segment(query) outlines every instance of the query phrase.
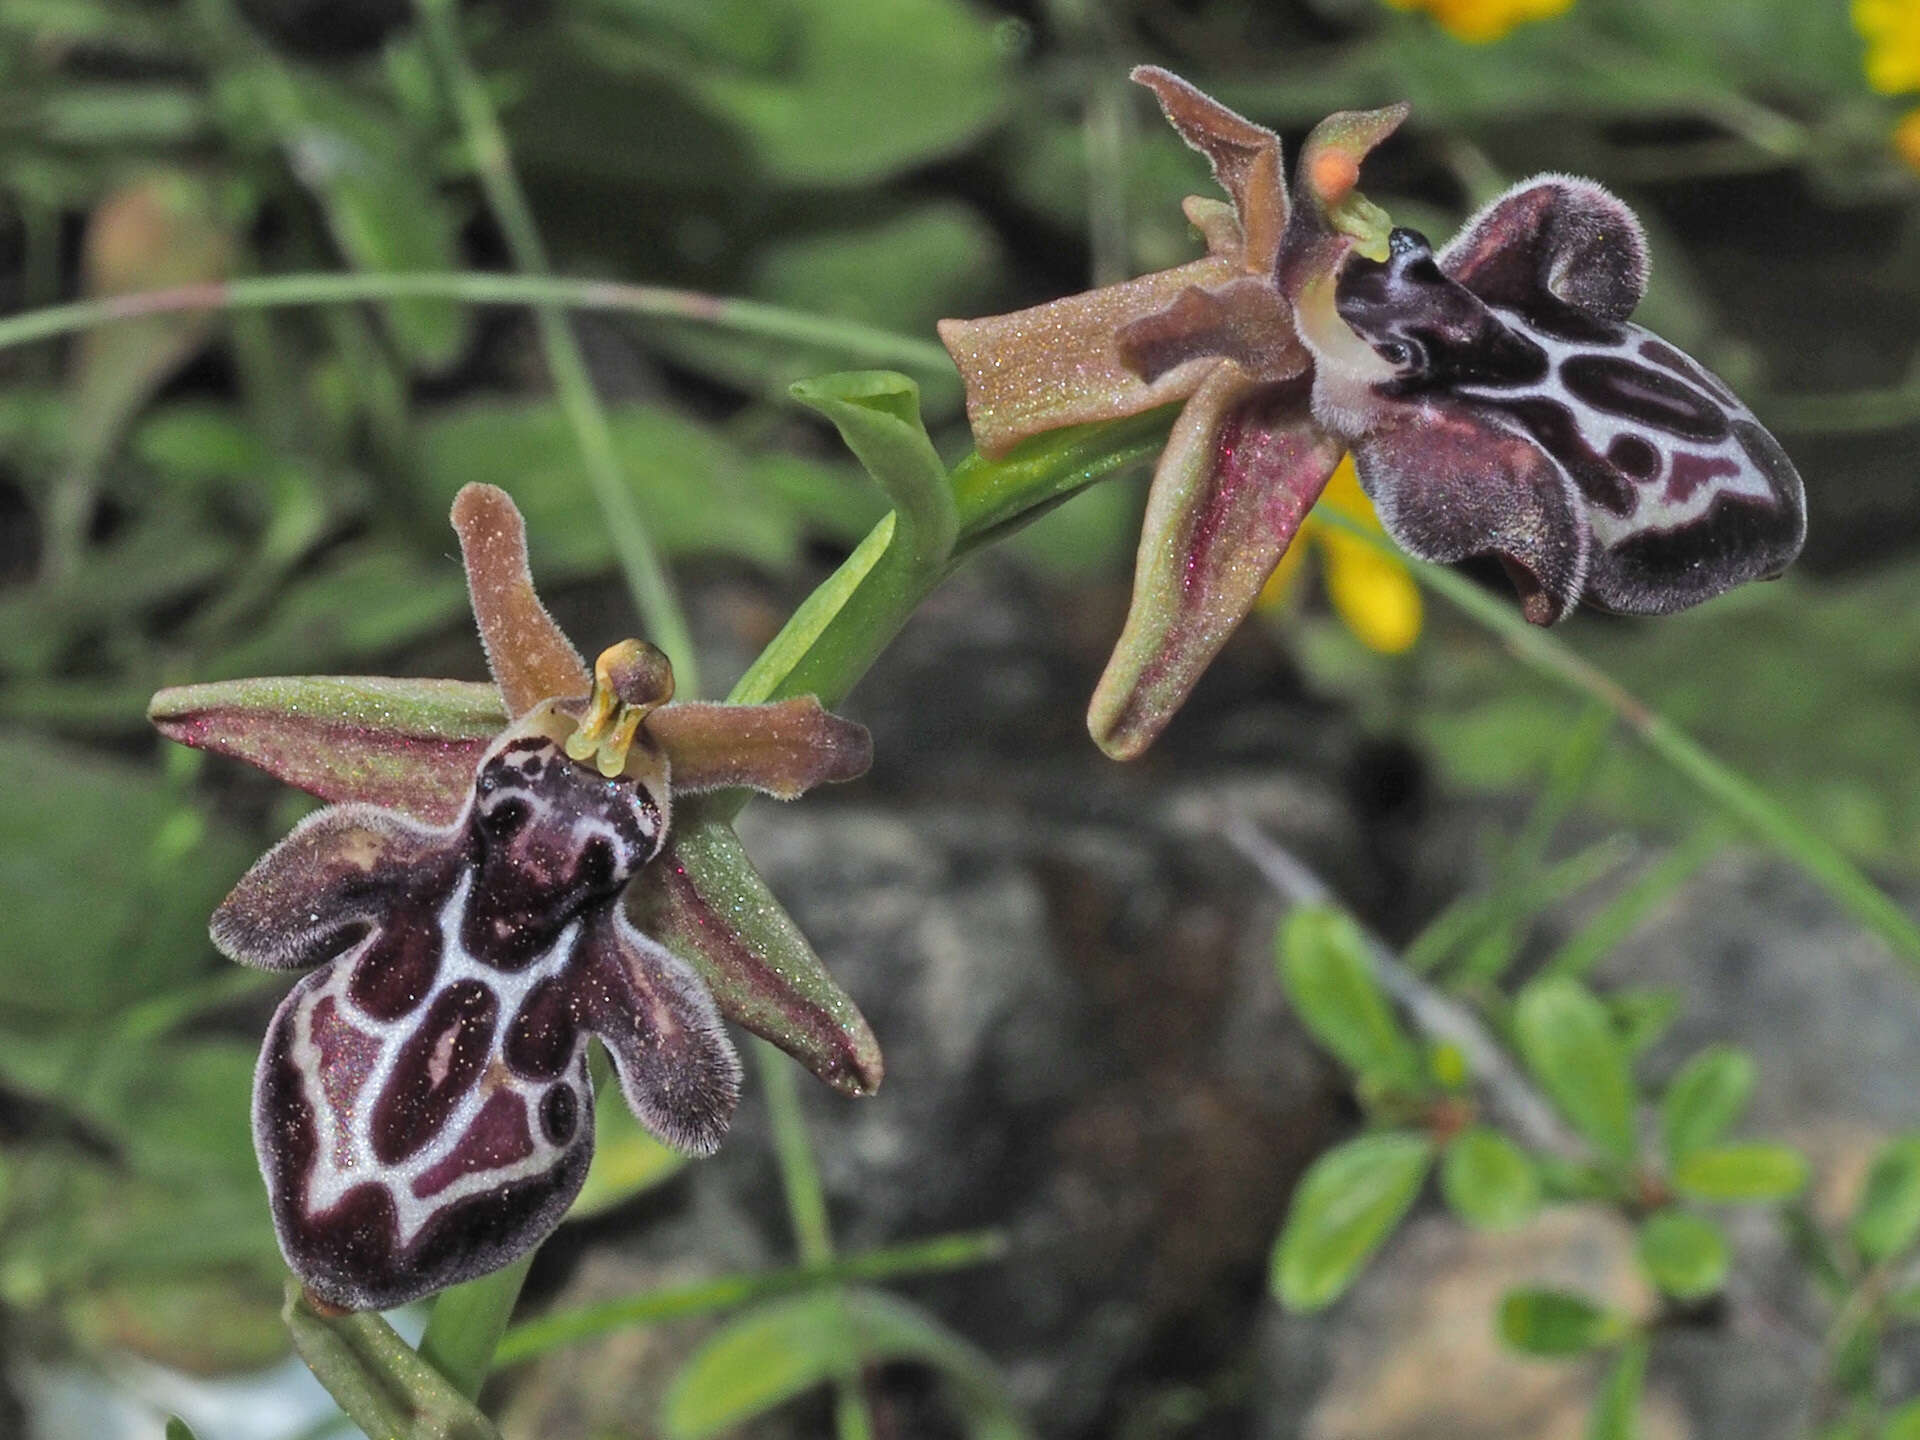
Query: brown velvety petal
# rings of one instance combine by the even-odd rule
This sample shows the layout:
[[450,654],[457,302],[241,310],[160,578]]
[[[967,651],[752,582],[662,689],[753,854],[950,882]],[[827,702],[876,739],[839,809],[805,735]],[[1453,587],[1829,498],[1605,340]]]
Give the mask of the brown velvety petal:
[[728,787],[747,787],[781,799],[793,799],[819,784],[849,781],[865,773],[872,761],[872,739],[865,727],[828,712],[814,697],[809,696],[761,705],[695,703],[669,705],[649,715],[646,730],[667,752],[673,791],[685,794]]
[[1148,385],[1131,370],[1117,348],[1115,333],[1127,323],[1166,308],[1185,288],[1213,286],[1239,273],[1235,259],[1212,255],[1176,268],[1003,315],[973,320],[942,320],[937,328],[965,383],[968,415],[980,454],[996,459],[1032,435],[1071,425],[1134,415],[1188,397],[1204,378],[1209,362],[1197,361],[1170,371]]
[[741,1065],[705,987],[692,969],[660,944],[641,934],[616,910],[595,915],[582,939],[575,993],[582,1021],[607,1047],[625,1097],[634,1114],[651,1133],[675,1149],[698,1155],[713,1154],[723,1140],[739,1096]]
[[1305,383],[1257,388],[1230,367],[1221,367],[1186,406],[1156,470],[1138,554],[1133,596],[1127,623],[1091,703],[1088,726],[1096,742],[1114,758],[1130,759],[1144,751],[1183,702],[1202,672],[1246,615],[1341,457],[1342,446],[1312,425]]
[[524,521],[510,497],[494,485],[468,484],[455,496],[450,517],[461,544],[473,609],[491,669],[511,716],[517,718],[545,699],[586,696],[592,679],[582,658],[541,603],[535,591],[528,562]]
[[474,768],[486,747],[508,721],[499,693],[492,685],[443,680],[318,676],[257,678],[170,688],[156,693],[149,705],[148,718],[162,734],[177,742],[242,760],[289,784],[332,802],[357,801],[397,809],[428,824],[444,824],[460,812],[471,789]]
[[1230,203],[1204,196],[1188,196],[1182,202],[1182,212],[1205,241],[1209,255],[1237,258],[1244,252],[1244,236],[1234,209]]
[[250,868],[212,916],[210,930],[215,945],[232,960],[266,969],[305,968],[332,957],[379,922],[396,897],[418,879],[421,862],[446,843],[445,834],[370,805],[340,805],[314,813]]
[[1594,182],[1563,175],[1545,175],[1525,181],[1502,194],[1470,218],[1437,258],[1441,269],[1491,304],[1520,310],[1540,320],[1567,306],[1608,325],[1625,321],[1643,298],[1650,266],[1643,228],[1626,204]]
[[679,816],[666,848],[629,890],[629,913],[640,930],[659,939],[698,970],[723,1015],[787,1051],[821,1079],[847,1094],[866,1095],[879,1088],[884,1068],[879,1046],[862,1014],[826,970],[804,936],[757,875],[730,826],[700,817],[697,801]]
[[1288,219],[1288,200],[1282,170],[1281,144],[1274,132],[1250,122],[1171,73],[1157,66],[1138,66],[1129,78],[1153,91],[1170,123],[1188,144],[1207,157],[1216,179],[1232,198],[1244,237],[1244,268],[1251,274],[1271,275]]
[[1181,292],[1167,308],[1123,326],[1115,338],[1123,360],[1149,384],[1187,362],[1209,356],[1232,360],[1247,377],[1260,382],[1285,380],[1304,373],[1312,359],[1294,335],[1291,309],[1269,279],[1242,276],[1211,288],[1191,287]]
[[1521,597],[1523,613],[1530,622],[1546,626],[1563,617],[1581,597],[1592,543],[1588,519],[1570,480],[1537,445],[1465,410],[1429,407],[1354,444],[1357,472],[1388,533],[1406,550],[1424,560],[1446,564],[1485,554],[1501,558]]

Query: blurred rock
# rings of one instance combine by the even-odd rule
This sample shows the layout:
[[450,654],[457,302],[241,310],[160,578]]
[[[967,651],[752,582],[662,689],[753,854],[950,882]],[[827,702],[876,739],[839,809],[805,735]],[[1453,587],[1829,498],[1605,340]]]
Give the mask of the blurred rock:
[[[1437,1213],[1417,1218],[1403,1229],[1334,1311],[1321,1317],[1270,1316],[1265,1339],[1265,1381],[1274,1402],[1265,1408],[1257,1433],[1261,1440],[1574,1440],[1582,1436],[1601,1368],[1599,1361],[1551,1363],[1517,1357],[1501,1347],[1494,1323],[1502,1293],[1517,1285],[1571,1287],[1630,1313],[1646,1313],[1653,1299],[1633,1268],[1633,1235],[1624,1221],[1605,1209],[1583,1207],[1546,1212],[1534,1223],[1513,1234],[1478,1234]],[[1680,1440],[1691,1435],[1671,1401],[1657,1395],[1644,1411],[1643,1440]],[[1318,1395],[1310,1407],[1298,1403],[1302,1395]]]

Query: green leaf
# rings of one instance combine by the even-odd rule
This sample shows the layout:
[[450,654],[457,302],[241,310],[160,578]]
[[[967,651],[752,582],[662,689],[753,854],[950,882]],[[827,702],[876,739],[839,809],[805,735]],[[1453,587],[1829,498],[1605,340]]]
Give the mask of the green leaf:
[[958,534],[957,510],[949,477],[921,421],[918,384],[898,371],[846,372],[796,383],[789,389],[794,398],[825,415],[894,506],[897,516],[895,539],[904,545],[915,566],[932,571],[947,562]]
[[1539,1174],[1527,1154],[1498,1132],[1485,1127],[1473,1127],[1452,1139],[1443,1157],[1440,1178],[1442,1194],[1452,1209],[1467,1223],[1486,1230],[1509,1230],[1525,1222],[1538,1210],[1542,1196]]
[[[789,455],[749,453],[715,430],[660,406],[628,404],[607,407],[610,430],[623,477],[632,488],[656,544],[669,555],[704,554],[734,556],[772,570],[786,570],[799,560],[801,540],[812,533],[851,543],[882,513],[850,466],[821,464]],[[558,404],[549,401],[477,401],[444,408],[415,430],[426,498],[443,509],[469,481],[491,483],[509,491],[525,517],[536,570],[545,580],[603,572],[614,565],[614,553],[596,504],[579,474],[573,431]]]
[[1887,1311],[1890,1317],[1906,1323],[1920,1321],[1920,1285],[1914,1285],[1895,1290],[1889,1294],[1887,1301]]
[[1384,1132],[1349,1141],[1321,1156],[1306,1172],[1293,1199],[1273,1256],[1271,1284],[1284,1304],[1297,1311],[1313,1311],[1330,1304],[1348,1288],[1371,1255],[1382,1245],[1413,1205],[1434,1159],[1434,1146],[1427,1136],[1406,1132]]
[[1419,1051],[1402,1030],[1376,980],[1367,957],[1366,940],[1351,917],[1334,907],[1304,906],[1293,910],[1278,929],[1276,944],[1280,980],[1303,1021],[1316,1038],[1360,1077],[1380,1080],[1412,1093],[1424,1089]]
[[1749,1104],[1757,1078],[1757,1067],[1749,1052],[1724,1044],[1700,1051],[1670,1082],[1660,1102],[1660,1119],[1663,1144],[1669,1165],[1676,1165],[1694,1151],[1718,1141],[1741,1117]]
[[1675,1189],[1691,1198],[1711,1202],[1763,1202],[1790,1199],[1804,1187],[1809,1173],[1806,1159],[1785,1145],[1756,1142],[1706,1148],[1694,1151],[1675,1167],[1671,1176]]
[[1878,1440],[1920,1440],[1920,1398],[1905,1403],[1888,1413],[1882,1423]]
[[1624,1345],[1601,1384],[1588,1423],[1587,1440],[1640,1440],[1639,1411],[1651,1344],[1643,1337]]
[[1631,1057],[1637,1057],[1647,1051],[1663,1037],[1680,1013],[1681,999],[1677,989],[1664,987],[1621,987],[1610,991],[1604,1002],[1623,1046]]
[[726,1325],[698,1349],[675,1378],[661,1407],[661,1425],[670,1440],[699,1440],[736,1427],[816,1387],[876,1362],[907,1360],[932,1366],[949,1385],[967,1434],[977,1440],[1019,1440],[1029,1433],[984,1355],[921,1310],[893,1296],[862,1289],[823,1289],[761,1304]]
[[1905,1136],[1887,1143],[1876,1153],[1851,1223],[1850,1235],[1862,1258],[1872,1265],[1904,1253],[1920,1233],[1920,1136]]
[[1511,1289],[1502,1299],[1498,1317],[1500,1339],[1517,1352],[1537,1357],[1560,1358],[1582,1354],[1620,1342],[1630,1328],[1625,1318],[1603,1308],[1578,1293],[1542,1288]]
[[1518,1046],[1530,1069],[1569,1121],[1606,1156],[1622,1165],[1631,1163],[1635,1154],[1634,1113],[1635,1101],[1628,1056],[1602,1004],[1577,981],[1551,978],[1532,981],[1520,993],[1514,1005],[1513,1026]]
[[1628,1191],[1621,1175],[1606,1167],[1584,1160],[1575,1160],[1552,1155],[1534,1157],[1544,1194],[1548,1199],[1566,1201],[1605,1200],[1614,1201],[1626,1198]]
[[195,1433],[185,1421],[177,1416],[170,1416],[167,1421],[164,1433],[164,1440],[197,1440]]
[[0,1016],[70,1017],[96,1026],[106,1013],[177,987],[214,963],[205,937],[206,916],[249,862],[247,850],[237,837],[174,794],[152,770],[77,747],[57,745],[16,732],[3,737],[11,768],[6,803],[0,810],[0,895],[7,896],[0,954]]
[[698,69],[678,77],[710,109],[740,126],[762,167],[794,185],[849,185],[869,182],[896,170],[954,152],[992,121],[1007,96],[1007,73],[986,18],[954,0],[791,0],[783,8],[794,31],[774,64],[749,68],[731,64]]
[[1653,1214],[1641,1225],[1637,1254],[1645,1271],[1661,1291],[1680,1300],[1699,1300],[1717,1292],[1725,1282],[1729,1262],[1727,1242],[1720,1228],[1706,1218],[1678,1208],[1667,1208]]
[[[450,271],[459,267],[455,216],[439,189],[436,168],[413,150],[418,136],[389,110],[308,71],[254,72],[262,88],[262,117],[270,117],[294,173],[317,200],[335,242],[355,269],[374,273]],[[408,299],[385,302],[382,307],[390,331],[416,367],[435,371],[449,365],[465,346],[471,318],[465,308],[444,300]]]

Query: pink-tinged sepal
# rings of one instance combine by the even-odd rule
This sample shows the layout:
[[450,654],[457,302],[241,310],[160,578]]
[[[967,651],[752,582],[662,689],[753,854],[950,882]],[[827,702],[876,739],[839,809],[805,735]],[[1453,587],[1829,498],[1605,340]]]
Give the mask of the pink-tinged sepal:
[[1156,471],[1140,542],[1133,595],[1125,628],[1089,706],[1089,732],[1106,753],[1125,760],[1144,752],[1177,710],[1212,659],[1247,614],[1340,459],[1344,447],[1312,426],[1306,385],[1256,387],[1231,366],[1218,370],[1182,412]]
[[724,1017],[779,1046],[821,1079],[850,1095],[868,1095],[878,1089],[885,1072],[880,1048],[870,1026],[752,866],[731,826],[700,816],[697,800],[682,817],[665,850],[649,869],[647,884],[631,891],[628,913],[645,933],[658,938],[698,971]]
[[1544,175],[1519,183],[1475,213],[1437,257],[1440,268],[1489,304],[1522,312],[1535,325],[1574,340],[1592,337],[1597,326],[1617,325],[1627,320],[1645,295],[1650,260],[1643,229],[1631,209],[1599,184],[1569,175]]
[[148,718],[165,737],[192,747],[236,758],[321,799],[338,802],[356,801],[396,809],[429,824],[445,824],[461,811],[470,788],[475,764],[508,719],[498,691],[493,685],[457,681],[366,677],[312,676],[251,678],[163,689],[149,703]]
[[673,1148],[695,1155],[713,1154],[723,1140],[739,1095],[741,1067],[710,996],[694,971],[663,946],[640,933],[615,910],[594,916],[582,936],[577,987],[582,1022],[606,1044],[624,1096],[635,1115],[650,1132]]

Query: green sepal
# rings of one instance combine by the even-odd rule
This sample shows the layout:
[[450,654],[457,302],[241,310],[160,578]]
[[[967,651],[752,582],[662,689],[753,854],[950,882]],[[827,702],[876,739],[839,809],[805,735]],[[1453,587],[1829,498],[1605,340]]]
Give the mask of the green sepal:
[[661,941],[700,972],[725,1016],[786,1051],[821,1079],[848,1094],[869,1095],[879,1086],[885,1068],[876,1038],[854,1003],[832,978],[815,951],[755,870],[729,825],[702,814],[708,803],[696,800],[679,810],[668,846],[649,868],[649,883],[629,889],[629,913],[643,932]]
[[361,801],[395,808],[427,823],[446,823],[465,803],[479,755],[508,722],[499,693],[492,685],[447,680],[376,677],[306,676],[233,680],[163,689],[150,700],[148,718],[164,736],[183,744],[240,759],[295,787],[330,801]]

